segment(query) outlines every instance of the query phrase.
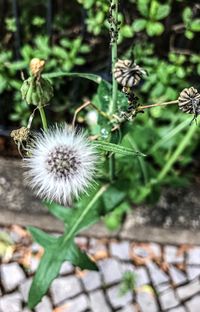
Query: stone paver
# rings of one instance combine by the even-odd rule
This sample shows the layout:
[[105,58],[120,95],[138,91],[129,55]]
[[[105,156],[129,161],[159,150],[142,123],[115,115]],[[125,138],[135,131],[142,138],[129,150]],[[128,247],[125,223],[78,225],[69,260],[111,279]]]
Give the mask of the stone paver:
[[0,299],[0,312],[21,312],[22,310],[22,305],[21,296],[19,292],[17,292],[10,294],[6,295],[1,298]]
[[185,300],[193,296],[199,292],[200,292],[200,284],[199,280],[194,280],[196,281],[191,282],[188,284],[184,286],[182,286],[177,289],[177,293],[179,297],[181,300]]
[[16,263],[12,263],[8,264],[2,264],[1,267],[1,275],[3,287],[4,287],[6,291],[10,291],[15,289],[25,278],[26,277],[23,271],[20,266]]
[[100,273],[95,271],[87,271],[82,277],[82,279],[84,286],[86,290],[86,291],[90,291],[94,290],[98,288],[102,285]]
[[103,292],[102,290],[98,290],[93,292],[89,294],[90,302],[90,306],[93,312],[102,312],[103,309],[103,312],[111,312],[111,309],[107,303]]
[[159,285],[157,284],[165,283],[169,281],[169,279],[168,275],[161,270],[155,263],[151,262],[150,262],[146,264],[148,265],[147,266],[149,270],[151,277],[152,280],[154,285]]
[[160,312],[155,297],[151,292],[145,291],[139,291],[137,294],[137,301],[142,312]]
[[52,305],[50,299],[46,296],[44,297],[43,297],[42,301],[39,303],[35,309],[36,312],[52,312]]
[[183,254],[179,255],[178,252],[178,248],[175,246],[168,245],[164,247],[164,257],[166,262],[169,263],[182,263],[184,261],[184,257]]
[[32,278],[30,278],[24,281],[23,282],[20,286],[19,289],[21,293],[22,297],[25,303],[26,301],[27,303],[28,297],[28,295],[30,287],[32,282]]
[[200,253],[200,247],[195,247],[191,249],[187,252],[187,263],[190,264],[194,264],[199,265]]
[[68,276],[70,277],[60,277],[54,280],[50,289],[52,297],[53,303],[56,305],[63,301],[64,300],[69,298],[78,294],[82,291],[80,282],[77,277],[73,276]]
[[[79,296],[72,299],[66,301],[60,306],[59,307],[61,312],[82,312],[89,308],[88,298],[83,294],[79,295]],[[43,311],[46,312],[46,310]]]
[[122,242],[111,242],[110,245],[110,250],[111,256],[116,257],[122,260],[129,260],[130,258],[130,245],[128,241],[124,241]]
[[118,282],[122,279],[122,269],[119,262],[117,260],[113,259],[104,259],[106,260],[101,260],[99,263],[100,268],[103,275],[103,278],[106,285],[112,284]]
[[176,286],[180,285],[186,282],[187,280],[187,278],[185,274],[174,266],[170,264],[169,271],[173,284]]
[[195,279],[195,278],[200,276],[200,266],[187,266],[186,270],[188,278],[190,281],[194,279]]
[[186,302],[186,307],[188,308],[189,312],[199,312],[200,310],[200,295],[193,297],[192,299]]
[[180,303],[175,295],[174,290],[172,289],[168,289],[170,290],[167,290],[160,295],[159,298],[161,305],[162,309],[165,310],[172,308],[174,308],[174,307],[179,305],[179,303]]
[[[83,271],[77,270],[67,261],[62,265],[59,275],[53,282],[50,289],[40,303],[36,306],[34,310],[29,310],[26,306],[29,291],[32,280],[33,274],[38,264],[38,260],[42,250],[38,244],[34,243],[28,247],[32,254],[25,269],[17,263],[19,252],[15,254],[9,263],[0,264],[0,312],[102,312],[200,312],[200,246],[195,246],[186,250],[180,246],[167,245],[163,247],[156,243],[139,243],[128,240],[87,238],[83,237],[79,237],[75,239],[81,248],[92,254],[99,268],[99,272],[84,270]],[[19,237],[12,233],[12,236],[17,243],[21,244]],[[133,280],[130,275],[124,273],[129,271],[133,276]],[[122,296],[122,290],[128,289]]]
[[126,306],[128,303],[132,302],[133,298],[133,293],[130,291],[126,292],[123,296],[120,292],[120,287],[119,285],[111,287],[107,291],[108,297],[112,307],[116,309],[119,308]]

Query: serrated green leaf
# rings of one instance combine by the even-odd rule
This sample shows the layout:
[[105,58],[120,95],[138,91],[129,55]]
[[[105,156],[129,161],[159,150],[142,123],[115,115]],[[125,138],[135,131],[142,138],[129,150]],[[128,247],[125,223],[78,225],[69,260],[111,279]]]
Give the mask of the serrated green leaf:
[[[88,259],[87,255],[83,254],[83,259],[77,259],[77,256],[80,256],[80,251],[75,247],[73,240],[74,240],[74,236],[92,222],[91,215],[94,209],[95,204],[107,189],[109,185],[105,185],[98,189],[93,197],[87,205],[81,209],[74,209],[74,215],[68,222],[67,227],[67,231],[61,236],[57,238],[52,239],[42,231],[34,228],[30,228],[30,230],[36,239],[42,242],[45,247],[45,251],[37,271],[33,280],[29,294],[28,304],[31,309],[35,307],[40,301],[44,295],[47,291],[52,281],[55,279],[59,272],[62,264],[66,259],[71,260],[71,262],[79,265],[83,268],[85,263],[87,267],[93,267],[96,271],[96,265]],[[94,213],[95,221],[97,220],[96,215]]]
[[119,154],[126,156],[134,156],[132,155],[141,156],[145,156],[145,155],[139,152],[129,148],[125,147],[124,146],[111,143],[104,141],[102,141],[98,140],[100,141],[94,141],[93,143],[95,147],[96,148],[101,151],[111,152]]
[[72,208],[68,208],[53,202],[51,203],[46,202],[45,204],[50,212],[52,214],[59,219],[64,222],[70,218],[73,213],[73,212]]
[[94,81],[94,82],[98,84],[101,83],[102,79],[100,76],[94,74],[82,73],[75,73],[63,72],[59,71],[61,72],[55,72],[47,74],[43,74],[42,77],[46,78],[51,79],[64,76],[69,77],[78,77],[83,78]]
[[40,229],[35,227],[30,226],[26,228],[28,229],[28,230],[31,234],[34,240],[38,243],[43,247],[47,247],[51,244],[57,243],[56,242],[57,240],[58,239],[46,233]]

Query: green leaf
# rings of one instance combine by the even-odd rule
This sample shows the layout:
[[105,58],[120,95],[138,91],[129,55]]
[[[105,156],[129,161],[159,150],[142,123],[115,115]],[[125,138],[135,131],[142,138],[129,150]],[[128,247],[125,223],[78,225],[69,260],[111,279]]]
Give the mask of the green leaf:
[[147,26],[146,30],[147,28],[147,33],[149,36],[153,36],[157,35],[155,36],[162,34],[164,30],[164,26],[159,22],[148,22]]
[[49,212],[59,219],[64,222],[68,220],[68,218],[70,218],[73,213],[73,212],[72,208],[70,208],[64,207],[58,204],[53,202],[51,203],[45,202],[47,203],[45,203],[48,208]]
[[149,11],[149,0],[138,0],[137,3],[137,7],[139,11],[141,14],[142,15],[146,17],[148,17]]
[[190,40],[192,40],[194,37],[194,33],[192,31],[188,30],[186,30],[185,33],[186,38]]
[[34,240],[38,243],[43,247],[47,247],[51,244],[54,244],[57,240],[58,239],[54,237],[50,235],[49,235],[43,231],[38,228],[30,226],[26,228],[28,229],[28,230],[31,234]]
[[139,32],[143,30],[146,26],[147,22],[145,19],[138,19],[134,21],[133,24],[133,28],[135,32]]
[[124,146],[111,143],[104,141],[100,141],[100,140],[98,141],[94,141],[93,143],[95,147],[96,148],[101,151],[111,152],[119,154],[126,156],[134,156],[132,155],[141,156],[145,156],[145,155],[141,153],[130,148],[124,147]]
[[73,243],[73,244],[70,245],[67,255],[66,260],[71,262],[73,265],[77,266],[82,269],[93,270],[97,271],[98,269],[98,268],[95,262],[91,260],[85,252],[80,249],[77,245]]
[[104,193],[102,197],[105,208],[105,211],[106,213],[111,211],[112,210],[121,203],[124,198],[125,198],[126,194],[125,192],[118,189],[116,187],[112,186]]
[[[86,206],[79,209],[75,209],[73,217],[67,221],[66,233],[62,234],[64,235],[54,239],[51,243],[48,235],[46,236],[43,231],[34,228],[30,228],[34,236],[37,240],[42,242],[45,247],[45,251],[40,263],[39,267],[34,277],[32,285],[30,290],[28,304],[31,309],[35,307],[39,303],[43,296],[47,291],[52,281],[55,279],[59,272],[62,264],[66,259],[71,261],[71,262],[84,268],[84,266],[92,268],[97,269],[95,264],[88,259],[87,255],[82,253],[74,244],[73,240],[75,235],[92,222],[91,215],[94,210],[94,206],[95,204],[107,189],[109,185],[105,185],[98,189],[95,193],[93,197]],[[79,259],[79,255],[83,255],[83,259]]]
[[190,25],[190,27],[191,31],[198,32],[200,31],[200,19],[196,19],[192,21]]
[[47,74],[43,74],[42,77],[46,78],[51,79],[64,76],[69,77],[78,77],[83,78],[94,81],[94,82],[98,84],[101,83],[102,79],[100,76],[94,74],[82,73],[75,73],[63,72],[59,71],[61,72],[55,72]]
[[168,16],[170,12],[171,9],[169,4],[163,4],[162,6],[160,3],[157,9],[157,11],[155,15],[156,20],[160,20]]
[[190,7],[186,7],[184,10],[182,15],[184,23],[187,25],[191,20],[192,18],[192,13],[193,15],[192,10]]
[[130,25],[123,25],[125,26],[121,27],[120,32],[122,36],[126,38],[130,38],[133,37],[134,33],[134,31],[131,27]]

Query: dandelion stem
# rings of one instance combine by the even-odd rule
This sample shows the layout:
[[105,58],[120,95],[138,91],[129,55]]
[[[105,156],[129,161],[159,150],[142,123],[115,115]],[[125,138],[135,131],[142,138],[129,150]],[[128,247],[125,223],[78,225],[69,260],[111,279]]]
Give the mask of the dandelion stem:
[[47,121],[44,109],[42,106],[38,106],[39,111],[40,113],[42,124],[44,130],[47,130],[48,128]]
[[66,236],[63,237],[63,245],[65,245],[72,236],[76,234],[77,230],[79,229],[79,225],[83,222],[84,219],[87,215],[92,208],[93,210],[93,207],[95,203],[102,195],[107,189],[109,186],[109,184],[106,184],[101,187],[92,199],[83,211],[79,218],[76,220],[73,226],[69,232],[67,232]]
[[152,105],[139,106],[137,110],[139,111],[144,109],[149,108],[160,106],[164,106],[169,105],[178,104],[178,100],[174,100],[174,101],[165,102],[161,103],[151,104]]

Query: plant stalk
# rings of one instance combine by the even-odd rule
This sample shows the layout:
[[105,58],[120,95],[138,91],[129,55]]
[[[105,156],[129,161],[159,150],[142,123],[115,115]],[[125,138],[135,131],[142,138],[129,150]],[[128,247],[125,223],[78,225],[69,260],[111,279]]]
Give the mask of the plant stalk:
[[42,106],[38,106],[39,111],[40,113],[42,124],[44,130],[47,130],[48,128],[47,121],[44,109]]
[[137,110],[139,111],[144,109],[149,108],[161,106],[163,106],[177,104],[178,104],[178,100],[174,100],[174,101],[165,102],[161,103],[151,104],[152,105],[139,106]]
[[[112,22],[111,26],[113,29],[113,33],[112,31],[113,36],[111,44],[111,48],[112,68],[112,95],[109,107],[109,115],[111,116],[115,113],[117,106],[117,94],[118,88],[116,79],[114,77],[113,72],[117,58],[117,49],[118,29],[118,0],[114,0],[111,4],[112,8],[113,6],[112,13],[112,18],[111,16]],[[115,176],[115,158],[114,154],[111,154],[109,158],[109,172],[110,180],[113,181]],[[111,139],[112,141],[112,136]]]

